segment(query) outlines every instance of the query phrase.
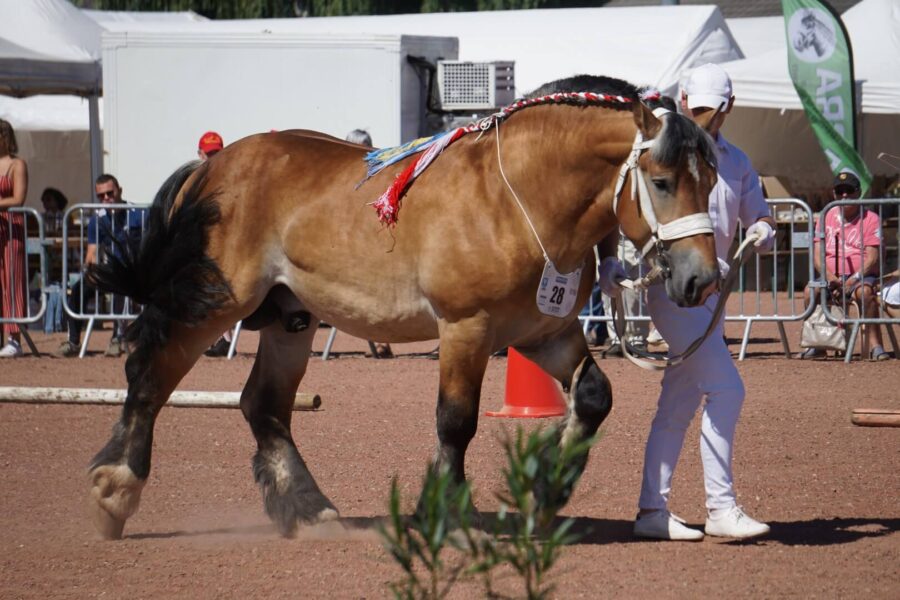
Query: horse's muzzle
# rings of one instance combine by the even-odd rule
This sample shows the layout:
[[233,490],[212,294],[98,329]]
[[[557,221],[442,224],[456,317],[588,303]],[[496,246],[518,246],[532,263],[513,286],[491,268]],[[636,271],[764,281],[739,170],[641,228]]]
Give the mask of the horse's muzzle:
[[717,262],[706,265],[703,256],[695,251],[680,251],[673,248],[664,253],[660,257],[668,266],[666,278],[666,291],[670,298],[678,305],[682,307],[691,307],[700,305],[712,294],[718,289],[720,275]]

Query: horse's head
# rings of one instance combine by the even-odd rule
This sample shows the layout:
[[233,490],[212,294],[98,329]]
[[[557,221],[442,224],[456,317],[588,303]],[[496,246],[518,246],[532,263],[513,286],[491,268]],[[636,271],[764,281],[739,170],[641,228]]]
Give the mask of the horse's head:
[[[708,212],[708,197],[717,179],[715,154],[712,140],[704,130],[705,123],[696,123],[684,116],[661,107],[653,109],[641,102],[635,102],[633,112],[638,131],[631,154],[622,169],[616,191],[615,209],[623,232],[662,270],[668,296],[680,306],[695,306],[702,303],[717,287],[719,272],[712,226]],[[620,198],[626,180],[630,181],[630,199]]]

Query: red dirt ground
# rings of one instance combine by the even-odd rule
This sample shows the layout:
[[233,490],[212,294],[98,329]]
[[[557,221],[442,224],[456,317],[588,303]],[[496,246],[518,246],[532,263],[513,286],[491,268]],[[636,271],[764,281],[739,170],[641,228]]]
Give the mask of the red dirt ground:
[[[435,444],[434,421],[438,363],[424,356],[436,342],[395,346],[396,360],[365,359],[365,342],[340,333],[333,361],[313,358],[300,390],[322,394],[321,411],[296,413],[292,433],[323,490],[342,512],[341,525],[305,529],[296,540],[281,539],[264,516],[249,464],[256,445],[238,410],[168,408],[161,413],[156,428],[153,469],[138,513],[127,523],[124,541],[99,542],[85,512],[87,462],[104,443],[119,412],[118,407],[0,404],[0,598],[388,598],[387,584],[401,575],[379,543],[373,523],[386,515],[390,479],[397,474],[410,510],[425,466]],[[643,447],[661,377],[617,359],[598,360],[613,382],[616,402],[573,500],[566,510],[586,537],[565,550],[551,577],[558,598],[639,597],[842,597],[897,598],[900,593],[900,429],[860,428],[849,423],[853,407],[900,408],[900,362],[797,361],[783,358],[774,325],[756,325],[748,359],[738,364],[749,392],[736,442],[735,472],[739,499],[749,513],[773,525],[769,538],[749,543],[707,540],[698,544],[636,541],[630,533],[639,486]],[[100,331],[91,342],[95,353],[84,359],[25,358],[0,361],[0,384],[96,388],[123,387],[123,360],[102,357],[109,331]],[[488,515],[498,509],[494,494],[502,488],[500,435],[521,422],[483,417],[466,462],[478,507]],[[255,335],[246,333],[234,360],[202,358],[180,389],[239,391],[252,366]],[[695,525],[703,524],[703,496],[696,418],[689,432],[672,496],[672,509]],[[481,408],[495,411],[503,405],[505,358],[490,360]],[[499,589],[522,598],[521,586],[510,573],[501,573]],[[63,337],[35,334],[40,351],[50,352]],[[481,597],[479,584],[462,585],[450,597]],[[730,324],[727,329],[736,354],[742,327]],[[322,350],[327,330],[321,329],[315,349]],[[787,328],[796,347],[797,325]],[[549,422],[524,421],[528,428]]]

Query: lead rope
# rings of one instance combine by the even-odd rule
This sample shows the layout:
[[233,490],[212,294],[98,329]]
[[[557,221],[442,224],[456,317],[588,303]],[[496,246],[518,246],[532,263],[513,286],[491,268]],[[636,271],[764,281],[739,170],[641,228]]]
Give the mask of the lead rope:
[[[644,351],[631,345],[625,338],[625,317],[618,305],[618,296],[610,298],[615,330],[625,356],[634,364],[644,369],[656,371],[682,363],[694,353],[709,336],[718,323],[741,267],[747,262],[752,253],[743,253],[747,247],[759,239],[758,235],[751,235],[745,239],[729,262],[729,273],[720,283],[720,288],[725,288],[720,293],[709,324],[703,335],[694,340],[683,353],[675,356],[665,356]],[[646,277],[634,279],[625,279],[618,282],[621,287],[637,291],[646,290],[663,271],[657,266],[653,267]]]

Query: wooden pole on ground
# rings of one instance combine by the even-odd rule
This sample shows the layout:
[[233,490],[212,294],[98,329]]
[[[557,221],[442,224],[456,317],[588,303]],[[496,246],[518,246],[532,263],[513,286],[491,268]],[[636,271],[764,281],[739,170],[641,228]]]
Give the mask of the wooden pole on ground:
[[900,410],[877,409],[865,408],[858,408],[853,410],[851,420],[854,425],[862,426],[881,427],[900,427]]
[[[40,387],[0,387],[0,402],[47,404],[72,404],[117,405],[125,404],[126,390],[114,389],[64,388]],[[169,406],[183,407],[216,408],[239,408],[240,392],[187,391],[174,391],[167,402]],[[318,394],[296,393],[293,410],[317,410],[321,405],[321,398]]]

